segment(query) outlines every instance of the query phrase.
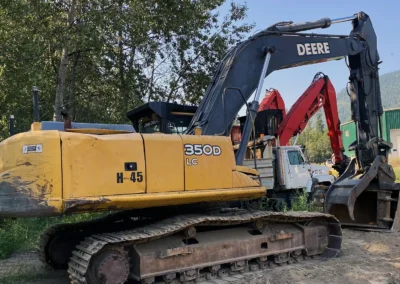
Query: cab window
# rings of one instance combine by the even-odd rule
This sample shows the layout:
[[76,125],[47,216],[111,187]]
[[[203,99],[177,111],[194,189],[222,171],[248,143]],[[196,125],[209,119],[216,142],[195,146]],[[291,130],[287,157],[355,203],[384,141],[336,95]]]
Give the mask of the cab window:
[[288,155],[289,163],[292,165],[300,165],[304,163],[304,160],[300,152],[298,151],[288,151]]
[[142,119],[140,123],[140,132],[145,133],[152,133],[159,132],[160,130],[160,121],[156,119],[152,120],[146,120]]
[[171,116],[169,120],[167,120],[167,127],[169,132],[173,134],[181,134],[186,130],[192,119],[192,116],[174,115],[176,116]]

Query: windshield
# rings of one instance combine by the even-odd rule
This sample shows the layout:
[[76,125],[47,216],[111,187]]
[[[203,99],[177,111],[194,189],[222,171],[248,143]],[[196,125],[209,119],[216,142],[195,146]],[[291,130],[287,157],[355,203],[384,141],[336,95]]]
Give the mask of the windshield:
[[150,133],[159,132],[160,130],[160,121],[159,119],[155,114],[151,115],[141,118],[139,122],[139,132],[144,133]]
[[167,127],[169,132],[173,134],[182,134],[187,128],[190,123],[192,116],[176,115],[172,117],[167,121]]
[[288,158],[291,165],[300,165],[304,163],[304,160],[300,152],[296,150],[291,150],[293,151],[288,151]]

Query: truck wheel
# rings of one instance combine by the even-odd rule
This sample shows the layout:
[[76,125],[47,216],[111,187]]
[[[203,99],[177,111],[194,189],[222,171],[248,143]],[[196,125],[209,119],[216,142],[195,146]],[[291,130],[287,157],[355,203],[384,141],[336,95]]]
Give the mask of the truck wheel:
[[329,186],[318,184],[314,186],[309,196],[310,200],[310,204],[317,207],[324,207],[325,196]]

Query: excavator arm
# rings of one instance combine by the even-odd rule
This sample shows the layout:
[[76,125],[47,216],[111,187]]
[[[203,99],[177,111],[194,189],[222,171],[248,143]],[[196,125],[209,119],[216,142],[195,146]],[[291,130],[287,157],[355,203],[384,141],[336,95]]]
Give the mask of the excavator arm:
[[[185,133],[194,134],[196,128],[201,128],[203,135],[230,135],[232,125],[240,109],[245,105],[247,106],[247,116],[240,145],[235,157],[237,165],[242,165],[255,118],[259,107],[258,101],[265,77],[277,70],[347,58],[349,63],[350,76],[349,89],[352,117],[355,122],[357,137],[351,147],[356,152],[356,159],[351,162],[344,173],[328,190],[325,203],[325,211],[331,213],[352,226],[391,229],[400,226],[400,217],[397,208],[400,186],[394,182],[395,178],[393,170],[387,162],[388,152],[392,145],[383,140],[383,131],[381,118],[383,111],[380,91],[378,66],[380,62],[377,46],[377,38],[368,14],[361,12],[353,16],[332,20],[327,18],[316,21],[297,24],[279,23],[258,33],[229,50],[219,64],[203,99]],[[352,20],[353,28],[349,35],[334,35],[307,33],[299,32],[320,28],[326,28],[333,24]],[[247,101],[255,91],[254,99],[249,105]]]
[[335,90],[328,76],[318,72],[314,78],[311,84],[298,100],[297,100],[279,126],[277,131],[277,135],[279,138],[280,145],[287,145],[292,137],[302,132],[313,115],[319,111],[323,106],[328,129],[328,135],[330,139],[331,147],[333,151],[336,168],[340,169],[339,172],[344,171],[343,166],[344,168],[344,151],[340,127],[340,121],[339,121]]
[[259,76],[262,72],[267,54],[271,56],[265,75],[266,76],[276,70],[340,59],[346,56],[356,56],[364,50],[363,41],[353,36],[338,36],[294,33],[290,32],[281,32],[267,29],[234,47],[227,53],[218,66],[215,74],[187,130],[187,134],[193,134],[196,127],[201,127],[203,135],[229,135],[232,124],[238,112],[257,88]]
[[[365,13],[361,12],[351,17],[334,20],[327,19],[299,24],[283,25],[278,24],[258,33],[229,50],[220,63],[202,101],[199,106],[186,132],[193,135],[195,127],[201,127],[203,135],[230,135],[232,124],[239,111],[246,103],[255,90],[258,99],[262,84],[265,77],[277,70],[341,59],[348,57],[350,65],[351,93],[351,103],[353,117],[357,124],[360,139],[357,143],[365,144],[373,138],[378,138],[378,125],[383,112],[380,95],[378,75],[378,65],[379,59],[376,36],[370,18]],[[335,35],[300,33],[299,31],[328,27],[333,23],[352,20],[354,28],[349,35]],[[250,124],[243,130],[242,146],[239,150],[236,157],[237,164],[242,164],[244,155],[251,130]],[[373,154],[377,154],[378,143],[375,143],[374,151],[358,151],[359,163],[365,165],[361,160],[366,159],[366,163],[371,163]],[[253,121],[258,108],[258,101],[255,99],[249,106],[249,112],[252,116],[249,122]]]

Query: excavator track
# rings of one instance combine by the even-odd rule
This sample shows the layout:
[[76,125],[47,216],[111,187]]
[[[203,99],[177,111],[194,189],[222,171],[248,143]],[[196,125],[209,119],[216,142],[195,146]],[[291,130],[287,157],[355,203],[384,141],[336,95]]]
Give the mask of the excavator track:
[[[336,218],[331,215],[313,212],[293,212],[285,213],[261,211],[235,210],[221,213],[178,215],[136,229],[115,232],[95,234],[86,237],[76,248],[72,253],[68,266],[68,271],[71,282],[75,284],[110,283],[125,283],[129,277],[144,283],[187,283],[196,279],[196,281],[214,278],[241,271],[261,269],[276,264],[284,264],[299,260],[302,254],[306,256],[320,255],[327,258],[336,257],[340,252],[342,235],[340,225]],[[192,248],[189,240],[195,240],[197,228],[200,236],[203,227],[212,229],[203,229],[203,234],[207,234],[208,238],[215,239],[214,243],[202,245],[205,254],[208,247],[213,248],[219,244],[225,248],[230,246],[222,239],[214,238],[219,231],[228,229],[240,231],[250,224],[254,230],[248,231],[255,235],[250,237],[247,250],[251,251],[251,244],[255,243],[257,237],[263,237],[264,231],[269,242],[260,243],[265,246],[263,253],[258,254],[229,256],[225,259],[218,261],[212,261],[212,254],[206,260],[195,263],[189,261],[190,256],[197,257],[195,253],[202,253]],[[169,243],[169,238],[186,234],[187,245],[169,246],[165,249],[154,250],[162,243]],[[318,237],[324,229],[327,232],[318,248]],[[230,248],[240,247],[240,241],[246,240],[238,240]],[[302,232],[297,239],[295,233],[300,228]],[[117,271],[112,272],[111,267],[120,267]],[[274,244],[278,244],[278,251],[273,249]],[[290,246],[282,247],[283,241]],[[271,244],[271,251],[266,247]],[[179,261],[180,256],[184,262]]]
[[[131,229],[149,224],[163,218],[157,216],[162,216],[166,217],[184,213],[198,212],[198,205],[192,205],[189,207],[185,205],[177,207],[159,208],[153,209],[153,208],[141,210],[127,210],[109,213],[105,215],[88,220],[71,223],[63,223],[52,225],[42,232],[39,238],[39,244],[37,250],[41,262],[53,269],[68,269],[68,264],[69,256],[72,250],[87,236],[98,233],[112,232]],[[227,205],[223,203],[211,203],[207,205],[201,204],[202,210],[217,210],[217,208],[223,208]]]
[[42,232],[39,238],[38,253],[40,261],[53,269],[67,269],[70,252],[87,236],[97,233],[102,233],[112,231],[118,231],[122,229],[131,229],[138,226],[142,226],[147,223],[140,218],[136,218],[136,220],[129,219],[130,224],[119,222],[115,222],[129,218],[129,211],[123,211],[121,212],[115,212],[89,220],[82,221],[74,223],[64,223],[53,225]]

